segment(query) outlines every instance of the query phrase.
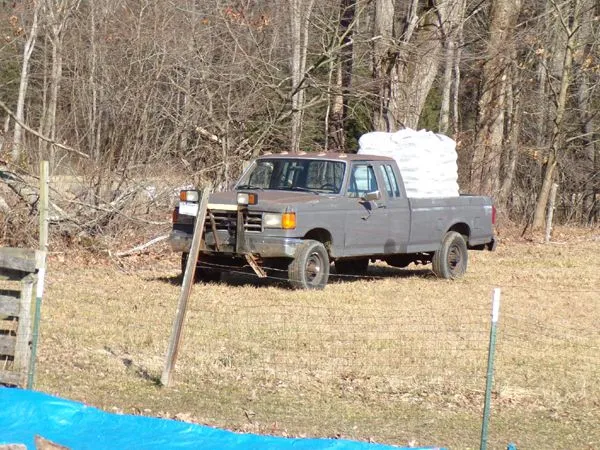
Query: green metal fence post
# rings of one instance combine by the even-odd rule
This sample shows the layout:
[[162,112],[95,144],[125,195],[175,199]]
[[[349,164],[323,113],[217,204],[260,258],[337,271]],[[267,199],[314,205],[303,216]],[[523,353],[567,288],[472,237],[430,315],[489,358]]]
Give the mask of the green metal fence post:
[[37,358],[37,347],[39,335],[39,328],[41,312],[41,307],[45,276],[46,262],[46,256],[48,245],[48,219],[49,187],[49,165],[48,161],[41,161],[40,166],[40,195],[38,203],[39,219],[39,246],[41,251],[44,252],[44,262],[38,272],[37,279],[34,319],[32,337],[32,343],[27,382],[27,388],[32,389],[34,384],[36,360]]
[[490,414],[492,385],[493,381],[494,361],[496,341],[497,325],[499,313],[501,291],[500,288],[495,288],[493,292],[492,301],[492,315],[488,356],[486,383],[485,399],[483,415],[480,450],[487,450],[488,430]]

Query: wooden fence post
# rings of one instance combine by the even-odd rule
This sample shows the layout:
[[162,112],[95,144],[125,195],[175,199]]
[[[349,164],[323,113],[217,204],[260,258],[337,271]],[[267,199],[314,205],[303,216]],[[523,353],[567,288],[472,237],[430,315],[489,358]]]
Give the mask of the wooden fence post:
[[206,187],[203,192],[201,201],[197,212],[192,241],[183,279],[176,315],[173,325],[168,348],[164,369],[161,378],[161,384],[164,386],[170,386],[172,381],[172,371],[175,365],[181,340],[184,320],[188,301],[194,280],[201,240],[203,234],[208,204],[208,199],[211,189],[210,187]]

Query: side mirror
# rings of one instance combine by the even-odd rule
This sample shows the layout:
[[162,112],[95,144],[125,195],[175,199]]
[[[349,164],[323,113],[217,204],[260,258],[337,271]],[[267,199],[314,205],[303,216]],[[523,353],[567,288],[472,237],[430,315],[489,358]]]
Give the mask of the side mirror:
[[363,201],[369,201],[367,202],[379,200],[381,197],[380,191],[378,190],[375,191],[367,192],[362,198]]

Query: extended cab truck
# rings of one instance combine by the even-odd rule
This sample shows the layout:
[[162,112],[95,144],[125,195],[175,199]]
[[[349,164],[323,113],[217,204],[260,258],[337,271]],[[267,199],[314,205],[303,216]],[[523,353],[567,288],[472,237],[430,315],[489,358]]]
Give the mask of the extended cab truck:
[[[393,266],[404,267],[411,263],[432,263],[433,272],[439,277],[451,279],[462,276],[467,269],[468,250],[494,250],[496,242],[492,228],[495,220],[495,209],[489,197],[465,195],[443,198],[407,198],[401,174],[394,159],[380,156],[330,153],[283,153],[258,157],[242,175],[232,191],[210,194],[196,277],[206,281],[219,279],[219,270],[251,265],[259,276],[272,269],[284,272],[293,287],[304,289],[322,289],[328,281],[331,261],[339,274],[360,274],[367,271],[369,261],[382,260]],[[199,198],[199,191],[181,191],[179,207],[173,213],[173,230],[170,237],[171,249],[182,254],[182,271],[187,260]]]

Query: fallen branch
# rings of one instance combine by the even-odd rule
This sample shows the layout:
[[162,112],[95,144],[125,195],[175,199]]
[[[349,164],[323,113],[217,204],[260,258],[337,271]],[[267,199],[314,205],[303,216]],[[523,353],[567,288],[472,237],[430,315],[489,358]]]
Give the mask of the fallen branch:
[[114,255],[117,257],[121,257],[128,256],[135,253],[143,250],[159,242],[166,240],[169,236],[170,235],[162,235],[160,236],[155,238],[143,244],[126,251],[117,253]]
[[0,101],[0,107],[5,110],[8,115],[20,126],[28,132],[43,140],[64,150],[75,153],[85,158],[89,158],[89,155],[73,148],[59,143],[54,140],[47,137],[34,130],[19,120],[18,120],[16,116],[4,102]]
[[32,208],[36,206],[39,196],[38,188],[31,185],[22,177],[16,173],[9,170],[7,166],[0,161],[0,182],[4,183],[28,205]]

